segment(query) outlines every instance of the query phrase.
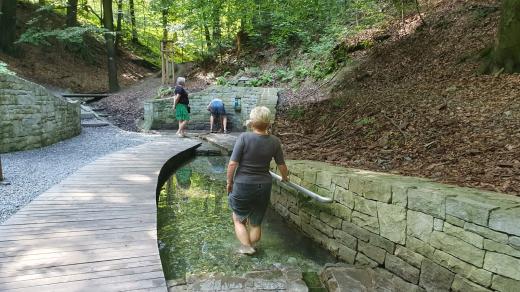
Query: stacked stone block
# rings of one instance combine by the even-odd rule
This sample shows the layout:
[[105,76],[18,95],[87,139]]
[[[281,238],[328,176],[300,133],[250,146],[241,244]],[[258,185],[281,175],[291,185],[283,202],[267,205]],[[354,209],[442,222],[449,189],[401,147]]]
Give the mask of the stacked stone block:
[[[271,110],[273,114],[276,114],[276,106],[278,99],[278,88],[239,87],[214,86],[200,92],[189,94],[191,111],[190,118],[189,129],[204,130],[209,130],[209,119],[210,115],[207,110],[207,106],[213,98],[220,98],[224,103],[227,113],[229,129],[240,131],[245,130],[244,123],[248,119],[250,111],[253,107],[261,105],[266,106]],[[144,130],[157,129],[175,129],[179,126],[175,118],[175,111],[173,108],[173,98],[147,100],[144,104]],[[240,98],[240,110],[235,110],[235,99]]]
[[80,107],[79,103],[71,103],[53,95],[44,88],[38,85],[13,75],[4,74],[0,74],[0,153],[31,149],[46,146],[77,135],[81,133],[80,114]]
[[271,202],[275,210],[290,222],[345,262],[383,268],[407,282],[427,291],[520,291],[520,198],[503,194],[445,185],[422,179],[336,167],[325,163],[310,161],[288,161],[292,182],[299,184],[319,194],[333,199],[333,204],[323,204],[313,201],[280,183],[274,184]]

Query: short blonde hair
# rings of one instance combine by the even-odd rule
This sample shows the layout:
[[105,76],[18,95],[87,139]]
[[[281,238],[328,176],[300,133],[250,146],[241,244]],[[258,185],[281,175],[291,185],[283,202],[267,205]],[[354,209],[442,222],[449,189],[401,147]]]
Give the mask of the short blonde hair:
[[253,108],[250,113],[250,119],[246,121],[246,126],[258,129],[263,130],[267,129],[272,123],[272,118],[270,110],[267,107],[263,106],[260,106]]

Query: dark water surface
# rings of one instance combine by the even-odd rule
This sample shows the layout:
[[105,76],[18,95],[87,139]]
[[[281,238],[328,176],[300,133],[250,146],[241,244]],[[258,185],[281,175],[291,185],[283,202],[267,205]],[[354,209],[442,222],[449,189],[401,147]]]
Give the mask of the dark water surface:
[[263,224],[263,235],[258,247],[258,252],[252,256],[239,255],[236,251],[240,244],[234,234],[231,212],[227,203],[227,196],[225,188],[227,157],[198,157],[179,169],[164,185],[160,194],[158,212],[158,233],[162,265],[167,279],[175,279],[184,277],[186,273],[194,274],[208,272],[222,272],[230,275],[241,274],[248,271],[267,269],[277,265],[286,266],[297,266],[304,272],[316,272],[326,263],[336,261],[331,255],[296,230],[289,228],[278,214],[269,209]]

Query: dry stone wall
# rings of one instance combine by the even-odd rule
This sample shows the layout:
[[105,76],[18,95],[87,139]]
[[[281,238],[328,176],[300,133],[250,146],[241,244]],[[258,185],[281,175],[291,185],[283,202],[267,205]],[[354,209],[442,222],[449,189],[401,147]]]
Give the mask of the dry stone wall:
[[81,133],[80,116],[80,107],[79,103],[71,103],[53,95],[44,88],[38,85],[13,75],[4,74],[0,74],[0,153],[31,149],[46,146],[77,135]]
[[[243,87],[214,86],[200,92],[189,94],[191,111],[188,129],[209,130],[209,119],[210,115],[207,110],[207,106],[213,98],[220,98],[224,103],[227,113],[229,128],[240,131],[245,129],[243,125],[248,118],[250,110],[254,107],[260,105],[267,106],[275,115],[278,98],[278,88],[273,88]],[[178,123],[175,119],[175,111],[173,108],[173,98],[147,100],[144,104],[144,124],[143,128],[146,130],[155,129],[177,129]],[[240,110],[235,109],[235,99],[239,98]]]
[[333,199],[333,204],[323,204],[313,201],[282,184],[274,183],[271,201],[272,205],[283,217],[345,262],[384,268],[420,290],[437,291],[520,291],[520,198],[503,194],[440,184],[424,179],[336,167],[325,163],[310,161],[287,161],[291,174],[291,180],[319,194]]

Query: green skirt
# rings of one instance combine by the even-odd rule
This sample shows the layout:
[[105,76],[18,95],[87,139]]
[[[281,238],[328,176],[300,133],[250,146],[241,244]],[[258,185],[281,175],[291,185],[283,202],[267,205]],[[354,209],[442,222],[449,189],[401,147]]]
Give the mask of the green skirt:
[[187,109],[187,105],[178,103],[175,108],[175,116],[176,120],[181,121],[185,121],[190,120],[190,117]]

